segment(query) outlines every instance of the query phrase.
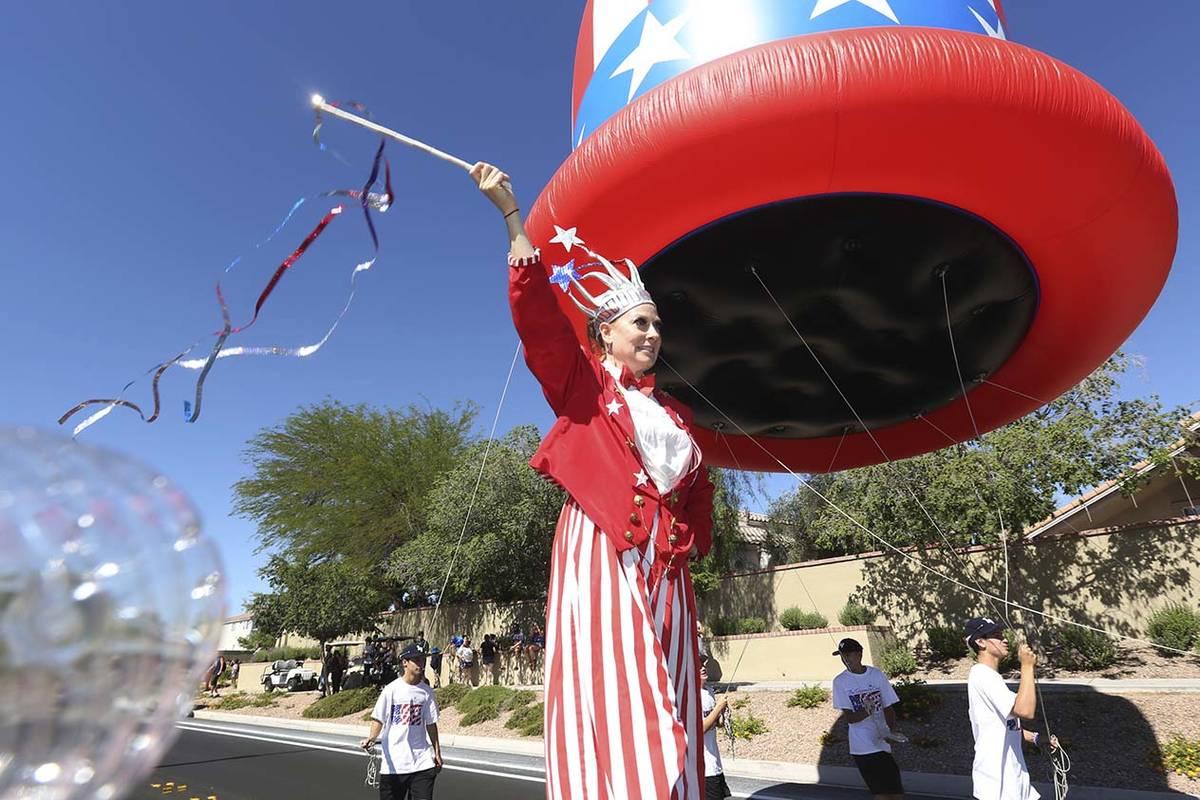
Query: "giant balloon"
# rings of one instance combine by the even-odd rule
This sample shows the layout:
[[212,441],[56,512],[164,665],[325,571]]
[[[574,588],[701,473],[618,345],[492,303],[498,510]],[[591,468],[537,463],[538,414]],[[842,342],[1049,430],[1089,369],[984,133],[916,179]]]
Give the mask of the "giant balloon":
[[177,735],[176,720],[190,709],[198,684],[216,649],[224,610],[224,584],[216,546],[201,532],[199,516],[183,492],[158,472],[120,455],[28,429],[0,429],[0,727],[0,797],[54,800],[121,798],[157,761]]
[[[532,208],[528,229],[553,264],[568,259],[552,240],[556,225],[574,228],[600,254],[637,261],[668,328],[658,382],[693,407],[701,444],[710,463],[751,469],[817,471],[846,468],[928,452],[1014,420],[1078,382],[1112,353],[1146,314],[1167,278],[1177,239],[1177,201],[1164,159],[1127,109],[1095,82],[1062,62],[1008,40],[1007,20],[996,0],[589,0],[575,57],[572,152]],[[583,323],[565,294],[560,302],[582,332]]]

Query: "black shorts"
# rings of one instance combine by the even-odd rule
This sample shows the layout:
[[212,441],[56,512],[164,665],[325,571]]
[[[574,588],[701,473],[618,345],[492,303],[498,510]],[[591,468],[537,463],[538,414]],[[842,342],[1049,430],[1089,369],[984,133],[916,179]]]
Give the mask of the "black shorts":
[[432,800],[434,784],[438,769],[436,767],[412,773],[398,774],[379,774],[379,788],[381,800]]
[[732,795],[727,785],[723,774],[719,774],[705,777],[705,800],[722,800]]
[[902,794],[903,790],[899,768],[891,754],[883,751],[869,754],[852,756],[869,791],[873,794]]

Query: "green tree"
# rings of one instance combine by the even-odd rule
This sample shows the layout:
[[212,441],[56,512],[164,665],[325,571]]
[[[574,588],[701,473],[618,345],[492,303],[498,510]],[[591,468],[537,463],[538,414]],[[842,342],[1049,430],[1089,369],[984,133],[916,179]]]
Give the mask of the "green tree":
[[330,400],[292,412],[279,426],[264,429],[250,441],[244,455],[252,474],[234,484],[234,512],[256,522],[260,549],[286,553],[290,563],[306,563],[338,559],[382,579],[378,565],[397,547],[424,531],[427,494],[437,478],[456,464],[467,445],[476,409],[470,405],[456,406],[452,411],[426,410],[411,406],[402,411],[349,407]]
[[444,601],[533,599],[544,596],[548,584],[551,542],[564,497],[563,491],[537,474],[527,463],[541,441],[536,426],[524,425],[493,441],[489,450],[486,440],[469,446],[454,467],[437,478],[430,492],[426,529],[409,544],[393,552],[386,567],[389,581],[419,596],[440,590],[450,570]]
[[709,476],[714,485],[713,514],[713,543],[709,554],[691,566],[694,592],[701,595],[711,591],[719,585],[721,577],[729,570],[739,537],[739,514],[745,497],[756,490],[755,477],[747,473],[716,468],[708,468]]
[[282,632],[292,632],[324,643],[351,634],[374,631],[376,617],[389,606],[388,596],[380,591],[375,580],[358,568],[343,560],[320,561],[296,559],[276,554],[258,572],[270,585],[272,593],[255,593],[247,608],[258,616],[261,612]]
[[[1050,515],[1062,495],[1071,496],[1107,480],[1127,477],[1123,491],[1134,492],[1140,481],[1131,475],[1131,467],[1146,458],[1170,468],[1200,473],[1196,459],[1185,456],[1167,457],[1181,435],[1180,420],[1188,415],[1186,407],[1166,408],[1157,397],[1119,399],[1120,377],[1133,363],[1119,353],[1082,382],[1051,403],[1014,422],[969,442],[898,462],[867,467],[812,478],[811,485],[855,519],[895,545],[945,544],[943,537],[954,545],[992,543]],[[879,543],[810,490],[802,487],[777,499],[770,512],[777,520],[794,524],[787,550],[794,556],[858,552],[879,549]]]
[[246,609],[254,615],[251,632],[248,636],[239,638],[238,642],[241,647],[251,650],[274,647],[277,640],[285,631],[286,623],[286,610],[281,596],[270,593],[255,594]]

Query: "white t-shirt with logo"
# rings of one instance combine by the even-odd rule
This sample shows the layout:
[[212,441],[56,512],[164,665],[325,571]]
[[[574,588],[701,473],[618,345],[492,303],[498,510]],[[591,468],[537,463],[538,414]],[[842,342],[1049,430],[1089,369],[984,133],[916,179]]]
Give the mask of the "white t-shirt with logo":
[[970,721],[975,742],[975,753],[972,772],[974,797],[978,800],[1038,800],[1040,794],[1032,787],[1022,748],[1023,736],[1021,722],[1012,712],[1017,695],[1009,689],[998,671],[982,664],[975,664],[970,670],[967,683]]
[[[704,748],[705,776],[713,776],[723,774],[723,768],[717,740],[717,730],[719,726],[715,725],[704,734]],[[716,700],[713,693],[705,686],[701,691],[702,717],[706,718],[714,709],[716,705]]]
[[472,665],[474,658],[474,651],[470,646],[462,645],[457,650],[457,656],[464,667]]
[[435,767],[434,752],[427,733],[427,726],[437,723],[438,712],[433,693],[424,683],[410,684],[401,677],[388,684],[381,693],[372,713],[372,718],[382,723],[382,761],[380,774],[407,774]]
[[848,725],[850,755],[865,755],[878,752],[891,752],[891,745],[883,738],[891,733],[884,716],[884,709],[899,702],[897,694],[884,674],[878,668],[867,666],[862,674],[845,670],[833,679],[833,706],[838,709],[856,712],[866,709],[871,714],[865,719]]

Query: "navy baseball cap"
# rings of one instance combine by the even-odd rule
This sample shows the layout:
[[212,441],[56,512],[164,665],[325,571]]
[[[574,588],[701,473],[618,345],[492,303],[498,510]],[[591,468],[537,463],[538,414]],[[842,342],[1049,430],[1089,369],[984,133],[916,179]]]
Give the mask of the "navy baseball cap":
[[991,618],[972,618],[965,623],[964,628],[965,639],[969,645],[979,640],[994,638],[1003,638],[1004,627]]
[[422,649],[415,644],[410,643],[402,651],[398,657],[402,660],[409,660],[424,659],[426,655]]
[[850,652],[863,652],[863,647],[858,641],[852,638],[843,638],[838,644],[838,649],[831,654],[837,656]]

